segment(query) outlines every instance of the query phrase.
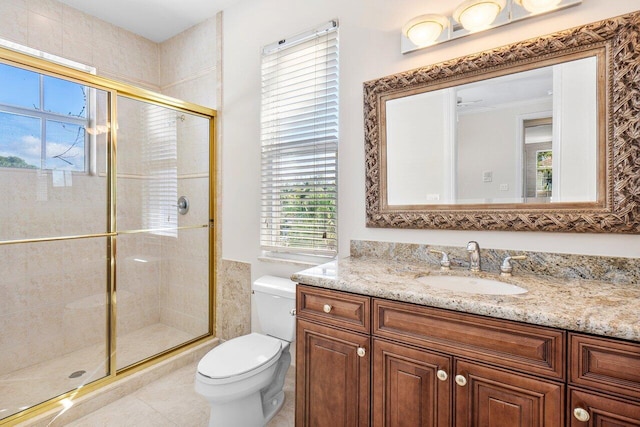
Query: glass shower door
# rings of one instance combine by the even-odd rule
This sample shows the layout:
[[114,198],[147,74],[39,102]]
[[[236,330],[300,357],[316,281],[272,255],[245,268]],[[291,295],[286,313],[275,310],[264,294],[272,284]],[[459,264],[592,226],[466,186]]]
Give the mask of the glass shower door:
[[213,239],[210,161],[215,111],[43,60],[0,48],[0,425],[16,425],[48,411],[71,414],[76,400],[120,379],[119,370],[133,366],[145,368],[162,359],[158,356],[213,334],[211,243]]
[[0,63],[0,220],[0,420],[109,375],[108,325],[109,321],[108,222],[107,134],[108,130],[109,92],[70,81]]
[[209,118],[119,95],[118,99],[117,202],[117,227],[116,276],[117,320],[116,366],[118,370],[133,365],[209,333],[210,282],[209,277],[209,205]]

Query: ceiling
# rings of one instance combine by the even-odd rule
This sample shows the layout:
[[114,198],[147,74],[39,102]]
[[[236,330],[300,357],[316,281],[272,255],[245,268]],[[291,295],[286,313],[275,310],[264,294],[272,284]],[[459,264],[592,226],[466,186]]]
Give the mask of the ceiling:
[[59,0],[67,5],[156,42],[161,42],[178,34],[186,29],[203,21],[213,16],[218,12],[242,0],[107,0]]

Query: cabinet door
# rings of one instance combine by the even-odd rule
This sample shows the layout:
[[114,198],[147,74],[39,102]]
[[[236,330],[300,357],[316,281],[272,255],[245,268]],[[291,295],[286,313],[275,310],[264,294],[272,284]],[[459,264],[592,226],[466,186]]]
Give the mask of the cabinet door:
[[564,424],[564,385],[490,367],[485,365],[465,361],[455,360],[454,411],[455,427],[556,427]]
[[569,396],[569,421],[567,424],[572,427],[602,426],[611,427],[640,427],[640,402],[624,401],[619,399],[596,393],[574,389],[570,389]]
[[450,425],[451,415],[451,358],[446,356],[380,340],[374,338],[373,347],[373,427],[433,427]]
[[299,319],[297,322],[296,427],[349,427],[369,425],[370,373],[370,338],[365,335],[312,323]]

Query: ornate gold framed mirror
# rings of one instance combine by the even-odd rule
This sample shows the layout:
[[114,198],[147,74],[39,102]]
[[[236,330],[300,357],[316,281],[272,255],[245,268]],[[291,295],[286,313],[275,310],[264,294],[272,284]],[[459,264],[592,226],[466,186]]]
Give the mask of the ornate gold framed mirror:
[[370,81],[364,83],[367,227],[375,227],[640,233],[640,106],[640,56],[635,43],[640,32],[640,13],[633,13],[472,55]]

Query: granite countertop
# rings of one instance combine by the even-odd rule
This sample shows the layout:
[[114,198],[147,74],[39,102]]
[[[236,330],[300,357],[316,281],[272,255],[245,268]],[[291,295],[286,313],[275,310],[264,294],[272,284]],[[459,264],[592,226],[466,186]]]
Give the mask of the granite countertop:
[[[482,272],[474,274],[462,268],[453,268],[448,272],[442,272],[425,263],[410,262],[373,258],[357,258],[340,259],[292,274],[292,280],[304,284],[365,295],[505,319],[640,342],[640,284],[614,284],[601,281],[578,279],[565,279],[539,275],[516,275],[504,278],[496,274]],[[485,295],[431,288],[417,279],[426,275],[442,275],[469,276],[492,279],[513,284],[527,289],[527,293],[512,295]]]

